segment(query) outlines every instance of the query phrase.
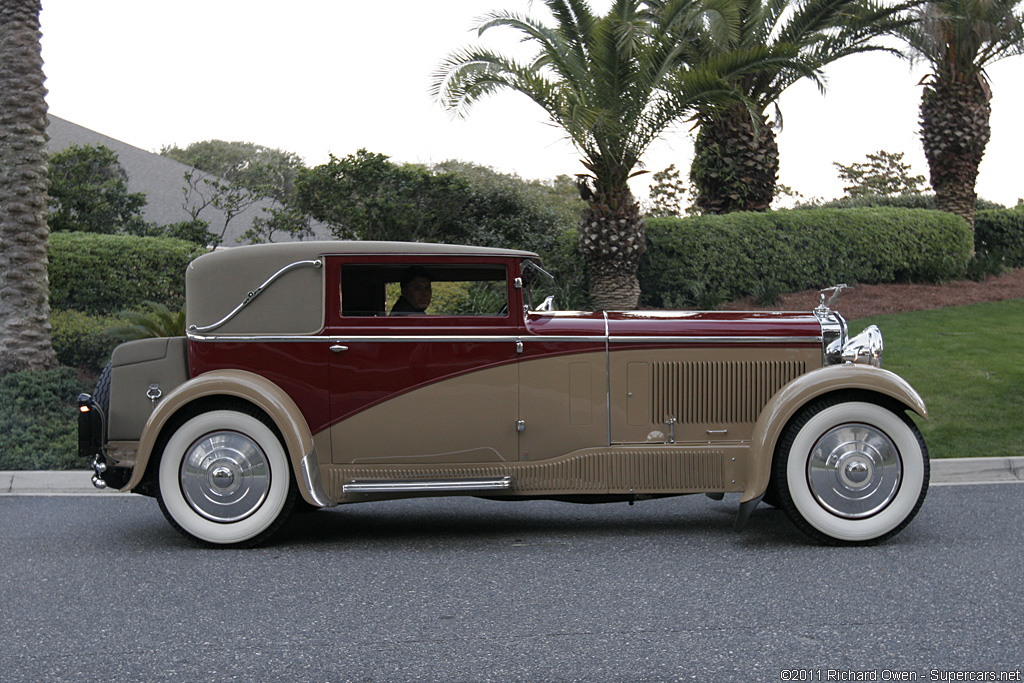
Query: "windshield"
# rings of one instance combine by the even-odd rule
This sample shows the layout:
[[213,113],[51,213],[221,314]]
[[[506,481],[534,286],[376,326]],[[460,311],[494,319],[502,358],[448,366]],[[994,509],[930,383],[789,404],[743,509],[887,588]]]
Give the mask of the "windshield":
[[522,264],[522,270],[524,301],[529,310],[544,311],[555,310],[554,298],[557,284],[554,277],[535,261],[531,260],[524,260]]

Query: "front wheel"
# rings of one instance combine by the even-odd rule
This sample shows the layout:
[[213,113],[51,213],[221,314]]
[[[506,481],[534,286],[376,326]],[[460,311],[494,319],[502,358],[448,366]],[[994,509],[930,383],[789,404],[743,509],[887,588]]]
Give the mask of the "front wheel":
[[284,521],[292,507],[296,496],[287,455],[281,442],[269,425],[253,415],[231,410],[213,410],[189,419],[174,431],[163,450],[158,472],[158,502],[168,520],[181,532],[209,544],[243,546],[255,545],[270,536]]
[[776,452],[774,471],[780,505],[796,526],[816,540],[828,543],[876,543],[893,536],[906,526],[916,514],[926,495],[929,478],[929,459],[923,439],[913,422],[903,414],[874,403],[823,399],[805,409],[787,428]]

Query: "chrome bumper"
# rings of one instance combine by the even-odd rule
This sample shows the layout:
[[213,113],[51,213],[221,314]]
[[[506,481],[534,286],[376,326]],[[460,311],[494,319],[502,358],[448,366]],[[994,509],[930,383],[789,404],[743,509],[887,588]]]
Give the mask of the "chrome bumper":
[[92,483],[98,489],[110,487],[119,489],[127,483],[131,473],[131,469],[110,467],[104,452],[106,437],[106,416],[101,408],[89,394],[83,393],[78,396],[78,422],[79,442],[78,449],[80,457],[91,460],[91,466],[94,472]]

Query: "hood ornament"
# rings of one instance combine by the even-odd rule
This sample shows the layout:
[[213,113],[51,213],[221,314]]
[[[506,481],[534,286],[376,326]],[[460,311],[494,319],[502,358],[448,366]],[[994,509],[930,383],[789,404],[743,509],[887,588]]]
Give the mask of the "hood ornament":
[[[846,284],[838,284],[831,287],[819,290],[820,294],[820,300],[815,312],[822,313],[829,312],[832,306],[840,297],[842,290],[847,289],[854,288]],[[826,293],[833,292],[833,293],[826,302]]]

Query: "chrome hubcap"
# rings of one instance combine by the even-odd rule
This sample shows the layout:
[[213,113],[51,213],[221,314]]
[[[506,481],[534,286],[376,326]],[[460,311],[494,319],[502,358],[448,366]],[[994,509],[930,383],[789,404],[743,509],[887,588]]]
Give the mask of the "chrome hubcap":
[[188,504],[200,515],[215,522],[237,522],[249,516],[258,509],[266,498],[270,484],[270,472],[266,455],[257,443],[244,434],[231,431],[218,431],[203,436],[187,450],[180,472],[181,489]]
[[837,426],[825,433],[814,446],[806,468],[810,491],[821,506],[840,517],[854,519],[868,517],[884,509],[896,497],[902,477],[902,464],[898,449],[888,435],[873,426],[855,423]]

